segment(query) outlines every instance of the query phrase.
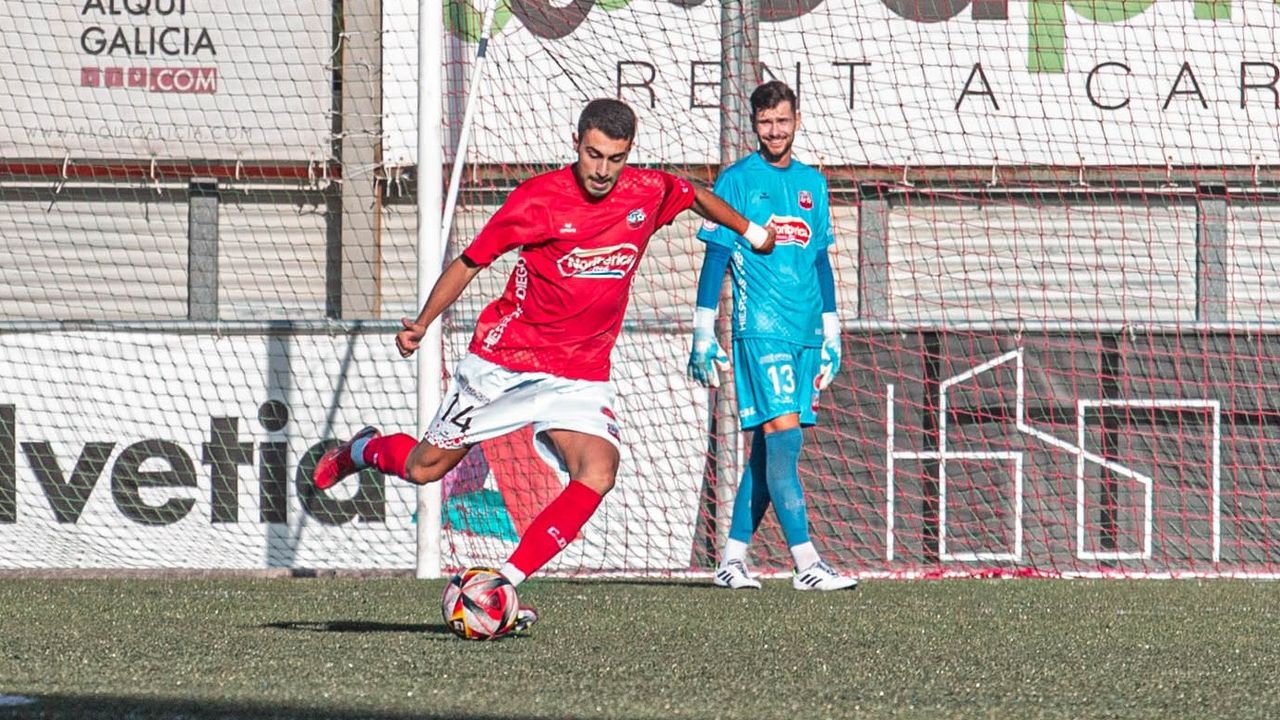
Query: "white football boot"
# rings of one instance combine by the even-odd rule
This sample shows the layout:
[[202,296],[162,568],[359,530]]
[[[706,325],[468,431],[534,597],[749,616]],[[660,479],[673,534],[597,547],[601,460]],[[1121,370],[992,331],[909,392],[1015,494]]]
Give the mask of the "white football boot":
[[856,578],[841,575],[823,561],[819,561],[804,569],[796,571],[793,580],[793,589],[801,590],[831,591],[856,588],[858,582]]
[[740,560],[731,560],[720,566],[715,573],[714,580],[715,586],[732,589],[761,589],[761,583],[748,574],[745,564]]
[[519,633],[528,630],[539,618],[537,611],[532,606],[522,605],[518,607],[516,619],[512,627],[509,632]]

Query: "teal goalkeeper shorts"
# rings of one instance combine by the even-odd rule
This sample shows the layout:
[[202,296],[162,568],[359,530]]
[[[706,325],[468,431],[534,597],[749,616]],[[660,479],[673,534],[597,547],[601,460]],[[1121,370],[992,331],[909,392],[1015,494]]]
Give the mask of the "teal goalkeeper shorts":
[[757,427],[768,421],[787,414],[798,414],[802,427],[816,424],[816,405],[819,397],[814,383],[820,367],[821,352],[819,347],[807,347],[778,340],[759,338],[749,338],[734,341],[734,372],[741,429],[747,430]]

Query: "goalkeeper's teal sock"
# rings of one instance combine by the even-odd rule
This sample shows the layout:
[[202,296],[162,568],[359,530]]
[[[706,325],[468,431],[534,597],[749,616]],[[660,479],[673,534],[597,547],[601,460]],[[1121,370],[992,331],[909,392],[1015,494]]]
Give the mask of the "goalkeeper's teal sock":
[[767,455],[763,431],[756,431],[753,435],[749,458],[737,489],[728,537],[731,542],[740,543],[742,552],[737,558],[729,551],[738,549],[727,544],[722,562],[734,559],[745,560],[745,548],[750,542],[770,503],[768,484],[765,480],[766,476],[766,459]]
[[767,485],[783,534],[789,547],[802,546],[810,541],[807,520],[807,510],[803,490],[798,473],[798,463],[803,441],[803,431],[799,427],[765,434]]

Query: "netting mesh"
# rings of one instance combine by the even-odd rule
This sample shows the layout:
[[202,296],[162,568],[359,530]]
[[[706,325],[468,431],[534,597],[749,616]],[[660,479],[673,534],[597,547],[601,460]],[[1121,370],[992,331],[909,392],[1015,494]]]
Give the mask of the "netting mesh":
[[[1280,494],[1271,481],[1276,443],[1276,203],[1277,5],[1269,0],[1030,0],[769,0],[759,3],[759,39],[727,38],[763,79],[782,78],[799,91],[802,120],[796,155],[826,172],[833,189],[837,299],[845,323],[843,367],[807,437],[802,466],[815,542],[831,563],[856,572],[894,574],[1276,574]],[[413,487],[372,472],[318,495],[307,478],[320,450],[367,424],[414,432],[414,370],[390,345],[399,317],[416,311],[416,3],[258,3],[169,0],[86,0],[4,6],[0,21],[0,237],[0,540],[0,567],[409,567],[415,563]],[[666,169],[707,185],[741,146],[722,148],[723,9],[720,3],[509,0],[497,9],[448,253],[456,257],[520,179],[570,161],[575,118],[588,98],[621,97],[641,116],[632,162]],[[684,376],[700,246],[689,214],[655,237],[640,267],[613,369],[625,446],[618,486],[552,571],[662,573],[704,569],[716,560],[745,451],[722,405]],[[445,565],[498,564],[562,481],[534,455],[527,432],[483,443],[443,482]],[[482,7],[445,4],[445,157],[452,160],[475,67]],[[480,308],[502,290],[513,256],[484,271],[445,319],[445,365],[461,358]],[[753,567],[786,572],[791,560],[771,517],[753,544]]]

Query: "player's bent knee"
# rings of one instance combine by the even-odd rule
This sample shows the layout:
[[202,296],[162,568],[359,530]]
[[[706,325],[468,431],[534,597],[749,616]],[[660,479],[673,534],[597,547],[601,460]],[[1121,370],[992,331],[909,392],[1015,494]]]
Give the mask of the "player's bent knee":
[[406,467],[405,475],[405,479],[415,484],[424,485],[439,480],[444,474],[430,464],[424,463],[415,463],[411,461]]
[[609,473],[585,473],[580,477],[572,478],[603,496],[612,490],[616,482],[616,468],[615,472]]
[[466,453],[466,449],[459,451],[442,451],[424,443],[416,448],[410,453],[406,465],[404,478],[410,482],[422,485],[440,480],[457,464]]

